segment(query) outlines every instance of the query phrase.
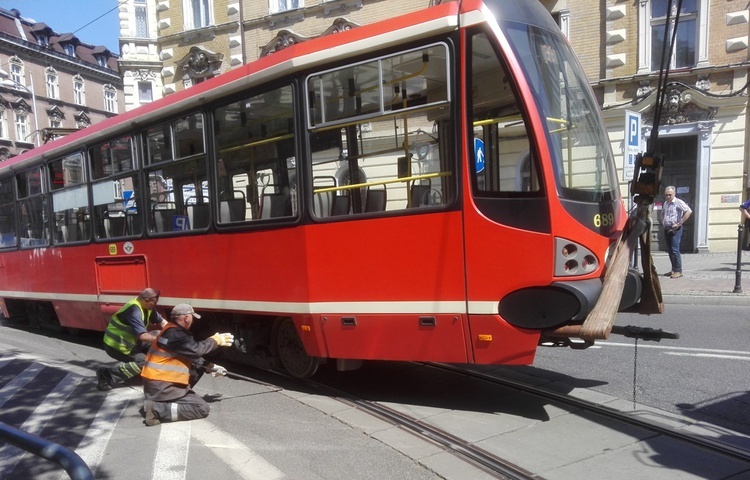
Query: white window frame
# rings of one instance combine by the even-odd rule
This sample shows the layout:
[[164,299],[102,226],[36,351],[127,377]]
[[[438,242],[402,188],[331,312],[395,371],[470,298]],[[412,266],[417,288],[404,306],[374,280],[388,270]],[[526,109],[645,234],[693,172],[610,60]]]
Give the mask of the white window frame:
[[9,134],[7,126],[7,109],[3,108],[0,111],[0,138],[9,139]]
[[73,76],[73,91],[74,103],[78,105],[85,106],[85,84],[83,78],[79,75]]
[[270,14],[274,14],[294,10],[304,8],[304,0],[269,0],[269,10]]
[[24,76],[24,67],[23,63],[17,57],[10,60],[10,79],[15,83],[19,85],[25,85]]
[[15,114],[16,141],[21,142],[26,142],[30,134],[29,119],[29,114],[26,112],[16,111]]
[[[652,21],[651,14],[651,0],[639,0],[639,13],[638,17],[639,25],[639,36],[638,41],[639,59],[638,74],[652,73],[651,64],[652,41],[651,36]],[[698,4],[698,8],[696,50],[696,63],[695,67],[703,67],[708,66],[708,36],[709,0],[697,0]],[[674,65],[675,57],[673,52],[673,57],[671,62],[672,68]]]
[[105,110],[111,113],[118,113],[117,102],[117,91],[113,86],[109,85],[105,85],[103,88],[103,94],[104,104]]
[[[153,102],[153,83],[146,81],[141,81],[136,84],[138,95],[138,103],[141,105]],[[148,90],[147,88],[149,98],[145,98],[143,94],[146,90],[141,88],[144,86],[148,86]]]
[[[212,25],[214,23],[213,2],[210,0],[184,0],[183,4],[184,26],[186,30],[202,28]],[[195,20],[195,6],[199,11],[200,19],[206,18],[207,20],[205,25],[196,25]]]
[[134,15],[133,13],[134,28],[133,35],[137,38],[150,38],[148,7],[146,0],[134,0],[133,3]]
[[52,68],[47,68],[45,72],[46,86],[47,96],[52,99],[59,99],[59,79],[56,71]]

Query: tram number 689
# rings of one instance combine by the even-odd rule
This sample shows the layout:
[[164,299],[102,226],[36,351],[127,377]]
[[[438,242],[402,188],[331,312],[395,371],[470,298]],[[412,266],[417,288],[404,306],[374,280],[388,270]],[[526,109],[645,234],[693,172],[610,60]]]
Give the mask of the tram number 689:
[[614,226],[614,213],[608,213],[606,214],[596,214],[594,217],[594,226],[598,228],[603,227]]

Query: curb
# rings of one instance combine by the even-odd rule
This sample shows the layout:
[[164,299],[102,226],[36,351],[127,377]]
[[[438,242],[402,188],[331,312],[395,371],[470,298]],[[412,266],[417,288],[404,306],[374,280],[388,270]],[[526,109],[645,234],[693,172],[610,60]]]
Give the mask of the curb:
[[662,293],[662,297],[665,304],[678,304],[701,305],[730,306],[750,306],[750,295],[739,293],[741,294],[726,292],[727,293],[704,292],[687,292],[683,294],[668,294]]

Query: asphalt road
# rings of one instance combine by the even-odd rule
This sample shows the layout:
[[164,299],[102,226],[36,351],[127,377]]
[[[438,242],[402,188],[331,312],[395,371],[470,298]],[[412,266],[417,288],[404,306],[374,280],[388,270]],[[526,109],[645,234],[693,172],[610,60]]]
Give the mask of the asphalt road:
[[588,388],[632,401],[634,396],[638,403],[717,425],[746,434],[750,434],[750,376],[747,371],[750,360],[750,314],[746,307],[734,306],[669,304],[662,315],[619,314],[616,324],[659,328],[680,334],[680,339],[657,342],[638,341],[637,346],[633,339],[613,335],[606,341],[598,341],[594,347],[579,352],[566,348],[539,348],[533,367],[494,367],[502,370],[509,369],[567,383],[573,388]]

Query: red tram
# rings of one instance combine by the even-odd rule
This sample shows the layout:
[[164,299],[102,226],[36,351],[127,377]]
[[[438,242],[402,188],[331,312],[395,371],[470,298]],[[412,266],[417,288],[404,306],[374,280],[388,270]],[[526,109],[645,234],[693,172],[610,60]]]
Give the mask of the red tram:
[[[546,330],[582,323],[598,299],[609,254],[627,222],[613,158],[597,102],[567,41],[539,2],[463,0],[304,42],[6,161],[0,167],[0,295],[5,315],[76,329],[104,330],[109,315],[147,285],[161,290],[161,308],[189,301],[202,315],[206,331],[233,331],[241,348],[234,353],[244,361],[278,362],[295,376],[311,376],[324,359],[335,360],[341,370],[370,359],[489,364],[530,364]],[[638,288],[628,288],[622,306],[638,302]]]

